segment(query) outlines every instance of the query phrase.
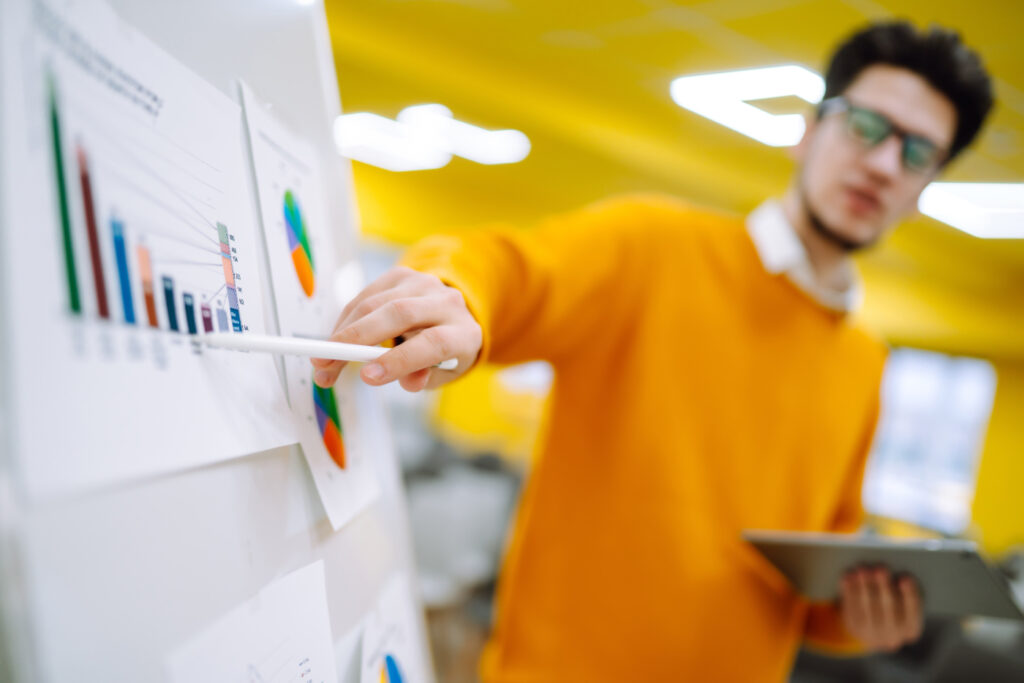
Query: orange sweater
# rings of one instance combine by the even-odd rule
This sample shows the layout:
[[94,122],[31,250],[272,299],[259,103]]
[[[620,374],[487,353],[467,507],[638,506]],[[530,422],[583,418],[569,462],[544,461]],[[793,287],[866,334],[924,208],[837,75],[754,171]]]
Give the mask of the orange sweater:
[[540,455],[525,492],[501,576],[495,631],[481,665],[487,683],[639,681],[644,680],[784,681],[802,638],[850,647],[832,606],[807,606],[773,567],[739,537],[744,528],[851,531],[861,522],[860,487],[865,459],[876,421],[884,348],[843,315],[824,308],[784,277],[766,273],[741,218],[711,212],[663,197],[642,196],[611,200],[548,221],[534,231],[493,231],[427,239],[404,257],[403,264],[435,274],[462,292],[484,332],[482,358],[503,364],[543,358],[556,368],[552,402]]

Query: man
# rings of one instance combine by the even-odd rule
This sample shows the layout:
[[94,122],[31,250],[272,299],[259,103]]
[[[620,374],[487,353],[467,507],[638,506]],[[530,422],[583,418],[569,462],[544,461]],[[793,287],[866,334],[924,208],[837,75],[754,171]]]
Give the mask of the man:
[[[853,532],[861,522],[860,486],[876,419],[885,348],[850,321],[860,292],[849,254],[877,242],[890,227],[914,211],[921,191],[975,137],[992,103],[991,86],[980,61],[949,31],[918,32],[905,22],[869,26],[841,45],[828,67],[825,96],[796,151],[799,168],[782,200],[767,202],[744,220],[663,197],[643,196],[614,199],[547,222],[534,231],[481,233],[428,239],[353,300],[342,313],[333,339],[370,345],[404,335],[408,340],[360,371],[371,386],[398,380],[409,391],[442,385],[483,359],[503,363],[545,358],[555,367],[551,414],[502,571],[496,628],[481,668],[487,682],[679,680],[784,681],[801,640],[850,651],[893,650],[919,637],[922,618],[921,598],[913,581],[878,569],[852,569],[844,580],[837,605],[808,605],[739,534],[744,527]],[[335,382],[341,363],[314,360],[320,385]],[[431,368],[450,356],[460,361],[454,373]]]

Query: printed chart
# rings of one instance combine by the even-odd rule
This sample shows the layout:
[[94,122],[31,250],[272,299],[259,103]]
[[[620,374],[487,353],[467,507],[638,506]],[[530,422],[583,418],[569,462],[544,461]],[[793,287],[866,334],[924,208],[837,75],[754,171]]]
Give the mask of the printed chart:
[[291,188],[284,191],[283,209],[285,228],[296,274],[304,293],[308,297],[313,297],[315,288],[315,269],[313,263],[313,258],[303,213]]
[[[328,337],[344,302],[337,300],[333,284],[338,273],[324,199],[317,157],[313,148],[266,112],[248,87],[240,84],[260,209],[260,218],[281,335],[322,339]],[[313,369],[308,358],[284,356],[284,363],[288,396],[302,448],[331,524],[338,529],[374,499],[380,493],[355,412],[355,384],[358,380],[353,367],[345,370],[336,386],[325,390],[312,383]]]
[[[114,16],[104,4],[67,4],[58,10],[39,2],[12,8],[10,30],[19,36],[19,59],[5,60],[3,77],[5,167],[5,196],[18,198],[3,205],[2,266],[9,285],[4,288],[10,333],[15,420],[14,446],[29,495],[44,496],[186,468],[294,442],[296,437],[272,359],[264,356],[209,350],[196,341],[213,329],[239,334],[264,331],[256,234],[246,179],[244,138],[239,107]],[[61,429],[51,429],[54,394],[61,395]],[[111,430],[106,415],[117,415],[118,430]]]
[[171,654],[166,666],[169,683],[294,683],[333,683],[338,680],[328,613],[323,561],[318,561],[264,587],[257,596],[236,608]]
[[397,574],[388,581],[381,593],[375,607],[365,620],[363,629],[360,683],[417,683],[424,680],[425,661],[416,644],[417,616],[415,609],[416,601],[407,578],[402,574]]

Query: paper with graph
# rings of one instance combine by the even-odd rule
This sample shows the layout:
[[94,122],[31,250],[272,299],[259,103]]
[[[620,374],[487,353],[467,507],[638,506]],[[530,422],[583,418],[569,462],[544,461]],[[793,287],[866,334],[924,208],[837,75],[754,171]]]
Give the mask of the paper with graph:
[[392,577],[381,592],[374,608],[364,619],[360,683],[420,683],[427,680],[426,676],[427,666],[416,637],[419,617],[415,607],[417,603],[408,577],[402,572]]
[[166,661],[167,678],[172,683],[325,683],[334,683],[338,680],[328,613],[323,561],[318,561],[269,584],[254,597],[221,618],[172,653]]
[[[356,294],[359,278],[340,278],[354,285],[340,302],[335,285],[341,270],[352,271],[354,263],[338,269],[315,149],[268,113],[247,85],[239,85],[244,108],[255,184],[259,200],[260,218],[280,335],[320,339],[328,337],[345,300]],[[308,358],[285,355],[284,364],[288,396],[303,451],[332,526],[337,530],[376,497],[379,491],[355,412],[354,384],[358,379],[350,368],[333,388],[322,388],[312,383],[313,369]]]
[[13,4],[4,18],[17,56],[4,60],[3,86],[5,159],[2,252],[11,375],[15,452],[22,456],[18,467],[32,496],[44,496],[196,466],[296,441],[295,432],[272,360],[268,356],[206,349],[197,340],[214,329],[239,334],[264,331],[257,238],[247,176],[240,107],[121,21],[104,3],[38,2]]

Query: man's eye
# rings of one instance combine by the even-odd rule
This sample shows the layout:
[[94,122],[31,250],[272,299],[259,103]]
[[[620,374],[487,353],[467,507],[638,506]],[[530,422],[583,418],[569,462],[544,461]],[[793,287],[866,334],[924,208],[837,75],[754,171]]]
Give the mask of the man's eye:
[[853,133],[859,138],[870,143],[877,143],[885,137],[888,131],[888,127],[885,122],[867,113],[859,112],[854,112],[850,118],[850,127]]
[[906,161],[911,167],[918,168],[924,168],[934,163],[937,156],[937,150],[929,143],[924,141],[910,140],[906,147]]

